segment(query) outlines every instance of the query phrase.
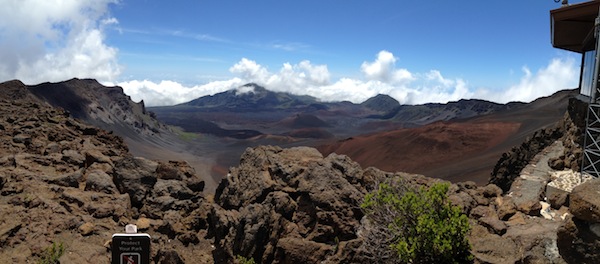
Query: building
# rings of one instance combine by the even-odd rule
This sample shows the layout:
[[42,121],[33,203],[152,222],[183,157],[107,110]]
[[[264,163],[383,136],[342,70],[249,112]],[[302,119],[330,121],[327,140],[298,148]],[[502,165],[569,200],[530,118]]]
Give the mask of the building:
[[581,96],[584,100],[589,101],[586,127],[584,143],[584,151],[582,165],[582,173],[587,173],[596,177],[600,177],[600,96],[598,84],[598,64],[597,52],[599,44],[596,40],[597,39],[598,31],[596,26],[600,8],[600,0],[595,0],[569,5],[565,1],[562,7],[550,11],[551,25],[551,42],[554,47],[582,54],[581,70],[579,87]]

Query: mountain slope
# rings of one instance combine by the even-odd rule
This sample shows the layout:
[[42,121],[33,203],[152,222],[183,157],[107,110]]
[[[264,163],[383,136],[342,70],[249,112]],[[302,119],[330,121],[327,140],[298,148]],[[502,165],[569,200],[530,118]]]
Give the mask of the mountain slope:
[[164,132],[168,132],[168,128],[157,120],[146,111],[143,101],[139,103],[135,103],[131,101],[130,97],[125,95],[121,87],[107,87],[91,79],[72,79],[67,81],[55,83],[44,83],[27,87],[30,92],[39,97],[42,98],[53,106],[62,108],[68,111],[76,118],[83,120],[88,123],[112,130],[118,130],[130,137],[134,137],[139,134],[156,135]]
[[[389,171],[399,171],[422,174],[428,176],[457,181],[471,180],[481,184],[487,183],[490,174],[499,157],[513,146],[520,144],[537,130],[552,126],[561,120],[566,110],[568,99],[576,95],[576,91],[571,90],[559,92],[549,97],[539,99],[529,104],[498,105],[497,108],[507,108],[503,111],[491,109],[494,113],[450,122],[438,122],[415,128],[405,128],[353,137],[330,144],[325,144],[317,148],[326,155],[330,153],[345,154],[363,166],[372,166]],[[468,104],[465,108],[477,112],[476,104]],[[453,107],[460,105],[456,103]]]
[[400,103],[395,99],[388,95],[380,94],[366,100],[365,102],[361,103],[361,105],[368,108],[379,112],[388,113],[395,110],[396,109],[400,106]]
[[228,109],[232,111],[259,111],[271,109],[285,109],[301,107],[306,107],[317,102],[316,98],[308,96],[298,96],[287,93],[275,92],[270,91],[254,83],[250,83],[235,89],[209,96],[201,97],[180,105],[199,107],[203,108]]
[[[161,160],[186,160],[200,173],[213,176],[206,179],[208,191],[213,190],[226,173],[229,167],[237,165],[239,156],[248,147],[261,145],[298,146],[318,146],[325,155],[332,152],[346,154],[364,166],[375,166],[385,170],[413,172],[453,180],[473,180],[481,184],[485,183],[498,157],[541,128],[548,127],[560,119],[565,111],[567,98],[573,95],[575,91],[564,91],[528,104],[512,103],[504,105],[478,100],[462,100],[445,104],[433,104],[392,107],[395,101],[385,96],[377,96],[360,105],[347,102],[321,103],[312,98],[272,92],[253,84],[209,97],[203,97],[186,104],[169,107],[151,108],[156,114],[146,110],[142,102],[134,104],[120,87],[105,87],[93,80],[75,79],[59,83],[47,83],[28,87],[32,93],[54,105],[68,110],[76,117],[114,132],[124,138],[134,155]],[[155,116],[162,121],[184,128],[188,133],[176,133],[158,121]],[[251,111],[242,111],[249,107],[257,107]]]
[[[206,187],[209,192],[214,191],[219,179],[209,178],[211,166],[214,162],[211,158],[199,157],[195,154],[204,146],[191,145],[186,141],[181,139],[181,135],[166,125],[157,120],[154,114],[146,110],[143,101],[138,103],[133,102],[130,97],[126,95],[121,87],[107,87],[92,79],[76,79],[55,83],[44,83],[27,87],[27,91],[53,106],[67,110],[72,116],[90,124],[112,132],[123,138],[134,155],[156,160],[166,161],[173,160],[184,160],[191,164],[198,173],[205,175]],[[7,86],[4,82],[0,87]]]
[[[255,84],[248,84],[238,88],[208,96],[204,96],[183,104],[173,106],[149,108],[165,123],[182,127],[185,131],[208,133],[221,137],[236,134],[234,130],[253,131],[257,134],[274,135],[286,135],[291,133],[288,121],[298,117],[310,117],[321,122],[320,126],[328,133],[340,138],[384,130],[395,127],[416,127],[439,121],[445,121],[468,118],[517,108],[523,105],[516,103],[504,105],[480,100],[462,100],[445,104],[405,105],[400,105],[398,101],[387,95],[378,95],[360,104],[354,104],[350,102],[318,102],[315,98],[308,96],[300,96],[279,92],[273,92]],[[199,119],[206,124],[212,127],[201,128],[201,124],[195,124]],[[213,129],[212,126],[216,126],[221,129]]]

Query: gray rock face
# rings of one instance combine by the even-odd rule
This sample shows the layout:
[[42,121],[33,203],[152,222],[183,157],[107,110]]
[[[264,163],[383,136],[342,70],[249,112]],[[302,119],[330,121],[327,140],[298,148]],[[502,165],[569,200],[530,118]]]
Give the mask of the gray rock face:
[[157,180],[155,173],[158,163],[142,158],[135,157],[137,158],[130,157],[119,161],[115,164],[115,183],[121,193],[128,193],[131,198],[132,206],[139,208],[141,207],[145,198],[153,187]]
[[243,155],[239,167],[232,169],[230,174],[219,186],[215,199],[218,205],[211,212],[211,229],[215,238],[215,262],[228,262],[236,255],[250,256],[264,263],[316,262],[334,253],[334,244],[357,239],[356,230],[363,215],[359,207],[363,194],[364,187],[352,184],[371,177],[356,164],[344,162],[344,158],[336,155],[323,158],[317,150],[305,147],[286,149],[265,146],[247,150]]
[[103,171],[99,170],[95,170],[91,171],[86,171],[86,182],[85,191],[93,191],[102,192],[108,194],[119,193],[113,181],[112,177]]

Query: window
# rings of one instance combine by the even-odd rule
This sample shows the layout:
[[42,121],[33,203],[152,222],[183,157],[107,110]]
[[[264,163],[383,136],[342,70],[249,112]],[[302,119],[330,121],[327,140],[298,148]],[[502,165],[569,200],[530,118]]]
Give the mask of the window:
[[583,53],[583,67],[581,70],[581,82],[579,94],[580,93],[587,96],[591,96],[593,87],[594,77],[594,64],[596,64],[596,50],[590,50]]
[[593,80],[595,60],[596,51],[594,50],[584,52],[583,57],[583,65],[581,74],[580,93],[587,96],[591,96],[592,91],[593,87]]

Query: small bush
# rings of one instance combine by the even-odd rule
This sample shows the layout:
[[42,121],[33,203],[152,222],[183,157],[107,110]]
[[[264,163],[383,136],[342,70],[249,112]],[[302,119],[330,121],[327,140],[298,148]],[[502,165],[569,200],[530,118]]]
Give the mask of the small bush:
[[59,258],[63,255],[65,250],[64,246],[62,242],[57,243],[53,241],[52,245],[45,248],[38,263],[41,264],[59,264]]
[[252,258],[248,258],[238,255],[235,258],[236,262],[240,264],[256,264],[255,260]]
[[469,230],[468,218],[456,206],[452,206],[447,200],[448,184],[436,183],[428,189],[422,188],[411,188],[401,182],[389,183],[381,183],[377,190],[367,195],[362,205],[367,217],[369,227],[366,231],[365,236],[366,249],[379,262],[398,263],[463,263],[472,261],[470,246],[466,236]]

